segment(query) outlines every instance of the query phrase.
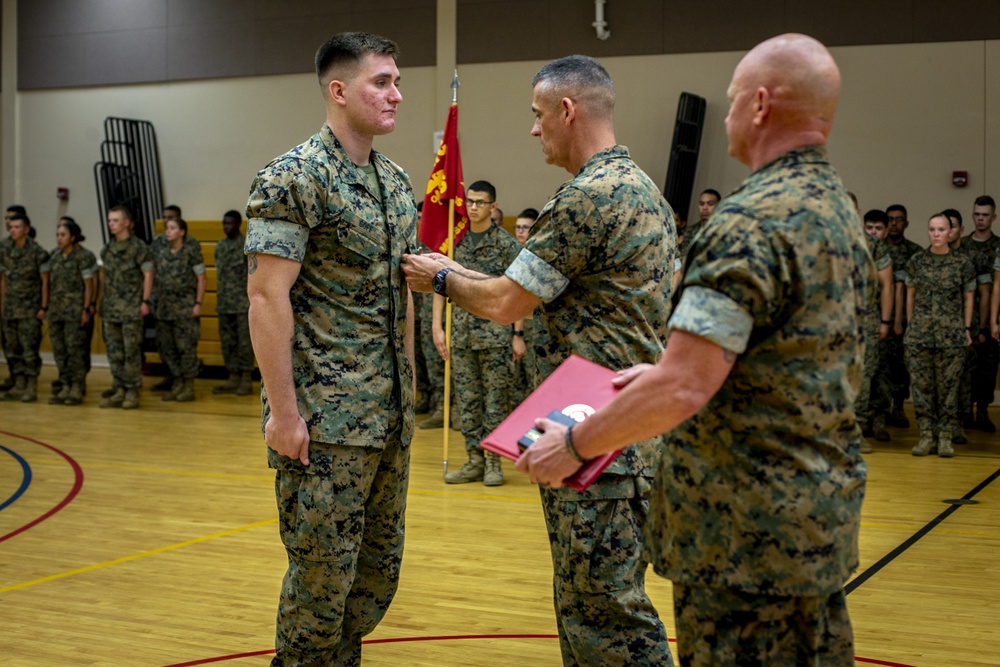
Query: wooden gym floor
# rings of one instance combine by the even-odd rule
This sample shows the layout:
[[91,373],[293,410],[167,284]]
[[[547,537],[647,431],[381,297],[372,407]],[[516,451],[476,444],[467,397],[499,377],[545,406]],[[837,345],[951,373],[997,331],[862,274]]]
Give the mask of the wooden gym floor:
[[[146,389],[140,411],[99,410],[96,398],[110,383],[106,369],[94,369],[85,403],[74,408],[46,404],[53,368],[45,367],[38,404],[0,403],[0,662],[7,667],[44,667],[69,665],[152,666],[216,664],[243,667],[267,665],[272,647],[275,602],[285,563],[277,533],[272,478],[265,463],[257,397],[212,396],[213,381],[198,380],[195,403],[170,404]],[[848,587],[859,665],[948,667],[998,665],[1000,652],[1000,451],[997,436],[973,431],[952,460],[911,457],[916,429],[893,430],[893,440],[867,456],[870,474],[861,535],[861,569]],[[452,486],[442,483],[441,430],[418,430],[413,449],[405,556],[400,589],[390,611],[363,651],[366,666],[433,666],[558,665],[560,661],[550,597],[550,563],[537,491],[507,464],[507,484],[492,489],[476,484]],[[673,638],[670,584],[650,573],[649,590]],[[464,461],[460,436],[452,433],[451,469]]]

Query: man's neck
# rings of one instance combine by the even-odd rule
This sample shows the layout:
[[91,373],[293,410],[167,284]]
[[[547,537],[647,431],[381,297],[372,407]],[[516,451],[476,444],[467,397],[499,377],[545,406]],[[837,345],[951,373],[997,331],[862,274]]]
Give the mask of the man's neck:
[[599,126],[588,133],[582,133],[570,156],[566,169],[575,176],[593,156],[616,145],[613,128]]
[[118,241],[125,241],[131,236],[130,232],[126,230],[118,233],[114,235],[115,239]]
[[470,222],[470,231],[474,233],[481,233],[486,231],[492,226],[492,222],[490,218],[488,218],[482,222]]
[[364,166],[369,164],[373,140],[373,136],[358,134],[346,123],[337,122],[337,119],[328,115],[326,121],[332,132],[343,147],[349,158],[356,166]]
[[15,247],[19,248],[20,249],[24,247],[26,245],[28,238],[29,237],[25,236],[19,239],[15,240],[14,243]]

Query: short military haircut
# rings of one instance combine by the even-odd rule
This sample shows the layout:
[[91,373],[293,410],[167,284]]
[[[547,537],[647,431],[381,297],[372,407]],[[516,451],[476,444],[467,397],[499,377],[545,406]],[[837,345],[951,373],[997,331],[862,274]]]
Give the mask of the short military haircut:
[[612,118],[615,100],[615,91],[612,79],[602,64],[592,57],[581,55],[571,55],[549,62],[541,68],[532,80],[532,88],[540,83],[557,100],[567,97],[589,110],[598,117]]
[[222,219],[235,219],[242,222],[242,216],[240,212],[236,210],[230,210],[223,214]]
[[539,213],[537,209],[533,208],[527,208],[517,215],[518,218],[529,218],[533,220],[537,220]]
[[871,209],[864,214],[863,219],[864,222],[871,222],[880,223],[886,225],[888,224],[888,216],[886,212],[879,209]]
[[134,218],[132,212],[127,206],[123,205],[117,205],[109,209],[108,213],[118,212],[122,213],[123,217],[127,220],[134,222]]
[[171,204],[164,207],[163,211],[173,211],[178,218],[182,216],[182,212],[180,207],[176,205]]
[[470,185],[467,189],[469,193],[473,191],[486,193],[492,201],[496,201],[496,189],[490,182],[483,180],[479,180]]
[[364,56],[371,54],[391,56],[395,60],[399,55],[399,48],[393,41],[380,36],[364,32],[345,32],[333,36],[317,50],[315,57],[315,69],[321,87],[325,90],[329,82],[335,78],[346,80],[353,76]]
[[953,218],[957,220],[959,226],[963,225],[963,219],[961,213],[957,209],[951,208],[943,210],[942,214],[950,218]]
[[981,195],[974,200],[974,206],[990,206],[996,212],[996,205],[994,200],[991,196],[987,195]]
[[903,214],[904,218],[908,219],[908,214],[907,210],[904,205],[898,204],[894,204],[887,207],[886,212],[887,214],[897,210]]
[[699,194],[703,194],[701,195],[708,194],[714,196],[717,200],[721,201],[722,198],[720,194],[717,190],[709,188],[704,190]]
[[23,216],[27,215],[25,207],[21,205],[14,204],[7,207],[6,211],[7,213],[18,214]]

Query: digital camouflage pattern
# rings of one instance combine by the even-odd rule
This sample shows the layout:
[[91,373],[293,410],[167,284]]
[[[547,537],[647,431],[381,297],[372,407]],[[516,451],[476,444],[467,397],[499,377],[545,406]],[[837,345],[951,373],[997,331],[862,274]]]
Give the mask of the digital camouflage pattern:
[[[625,146],[615,146],[593,155],[572,180],[563,185],[541,211],[524,248],[504,274],[542,300],[540,321],[550,337],[533,342],[539,373],[544,378],[572,353],[614,369],[624,369],[641,362],[655,363],[662,353],[670,307],[671,276],[677,244],[673,213],[655,184],[632,161]],[[557,623],[565,665],[625,665],[672,664],[665,631],[644,590],[644,575],[647,565],[635,527],[641,523],[659,453],[659,438],[627,448],[585,493],[570,488],[540,489],[553,559],[553,584]],[[605,584],[581,587],[580,563],[585,563]]]
[[[156,341],[158,350],[171,375],[175,378],[195,379],[198,374],[198,361],[197,348],[200,337],[200,318],[188,317],[179,317],[175,319],[158,319],[156,323]],[[160,292],[161,304],[165,293]]]
[[192,317],[193,308],[197,299],[197,288],[198,276],[206,273],[200,242],[189,236],[185,236],[182,245],[175,253],[169,243],[157,244],[153,248],[155,263],[155,272],[154,292],[156,296],[156,316],[158,320],[172,320]]
[[[878,380],[875,386],[885,393],[879,399],[880,403],[887,405],[894,402],[900,407],[909,394],[909,375],[903,359],[903,343],[901,338],[892,333],[880,342]],[[898,244],[885,241],[893,261],[894,282],[903,282],[904,269],[910,257],[921,250],[920,246],[904,237]],[[905,291],[904,289],[903,318],[905,327]]]
[[71,383],[84,381],[86,373],[84,356],[89,354],[85,329],[81,322],[86,297],[85,280],[94,278],[98,269],[95,255],[83,246],[75,245],[69,253],[65,254],[57,247],[49,255],[50,275],[50,295],[47,316],[49,324],[49,336],[60,377]]
[[958,404],[959,382],[966,355],[966,348],[956,347],[937,348],[920,345],[905,344],[905,361],[911,377],[912,398],[918,427],[921,434],[931,434],[938,433],[953,434],[960,425]]
[[[874,298],[864,319],[864,336],[865,348],[862,379],[855,405],[855,409],[858,421],[862,424],[869,422],[873,416],[871,408],[872,384],[875,379],[878,366],[879,341],[878,337],[881,321],[880,285],[877,284]],[[878,272],[892,267],[892,261],[886,244],[869,234],[865,234],[865,240]],[[879,405],[880,409],[885,405]]]
[[143,360],[141,347],[143,338],[143,319],[125,319],[121,321],[106,320],[102,322],[102,329],[109,365],[113,379],[113,386],[126,389],[133,388],[140,388],[142,384],[142,368]]
[[226,237],[216,243],[214,252],[217,280],[216,313],[220,314],[235,314],[249,312],[249,300],[247,292],[247,260],[244,252],[245,240],[244,234],[240,234],[233,239]]
[[49,255],[33,238],[25,237],[24,247],[18,248],[14,242],[0,246],[0,264],[4,278],[3,315],[5,319],[35,319],[42,305],[42,283],[41,274],[50,272]]
[[[282,535],[289,561],[278,609],[275,665],[360,665],[361,638],[375,627],[387,609],[395,591],[402,554],[410,447],[413,431],[413,371],[404,351],[408,293],[400,267],[401,257],[416,247],[416,211],[409,179],[399,167],[374,150],[370,156],[382,192],[371,192],[371,182],[351,161],[327,124],[311,139],[272,161],[255,178],[247,207],[246,254],[265,253],[299,262],[302,267],[289,295],[293,313],[292,369],[299,411],[310,432],[309,467],[268,450],[269,465],[277,470],[276,491]],[[266,392],[262,390],[263,427],[270,415]]]
[[[517,256],[522,248],[515,238],[501,228],[492,226],[480,235],[469,231],[455,247],[455,261],[464,267],[491,276],[502,275]],[[453,311],[452,344],[453,349],[484,349],[498,347],[504,347],[510,350],[512,343],[512,327],[478,317],[461,308],[455,307]]]
[[218,314],[218,321],[220,344],[226,369],[231,374],[253,371],[254,365],[254,359],[249,327],[248,312],[234,314]]
[[876,293],[875,268],[853,205],[822,147],[805,147],[788,152],[752,173],[733,194],[722,201],[690,250],[669,327],[703,337],[738,355],[728,378],[706,406],[668,435],[652,501],[647,542],[656,572],[684,585],[771,595],[824,596],[839,591],[858,564],[858,535],[867,468],[859,453],[861,433],[853,408],[862,375],[864,317]]
[[[294,315],[293,366],[299,408],[315,442],[380,447],[387,436],[386,415],[405,414],[403,440],[408,443],[413,433],[412,400],[412,368],[404,353],[407,301],[407,289],[400,270],[401,256],[415,248],[415,211],[409,179],[403,170],[375,150],[371,154],[387,203],[384,212],[377,196],[369,191],[363,172],[353,165],[327,125],[311,139],[273,161],[256,176],[247,207],[248,226],[245,253],[264,253],[300,262],[303,266],[290,295]],[[264,392],[262,426],[271,414]],[[323,457],[322,448],[310,453],[313,461]]]
[[683,239],[679,245],[678,256],[682,261],[686,258],[688,252],[697,233],[703,228],[706,220],[699,220],[687,223],[686,227],[683,233]]
[[418,306],[420,313],[418,318],[420,330],[420,341],[423,351],[425,367],[427,372],[427,379],[430,391],[430,404],[432,412],[438,405],[443,407],[444,387],[444,362],[437,350],[433,340],[433,294],[424,294]]
[[2,328],[3,332],[4,353],[14,376],[37,377],[41,363],[39,352],[42,338],[42,325],[37,316],[42,304],[42,274],[50,271],[48,253],[30,237],[26,237],[24,246],[20,248],[8,238],[8,243],[0,245],[0,272],[3,276],[4,291]]
[[[974,299],[971,335],[975,344],[965,349],[958,387],[958,412],[960,416],[971,415],[973,400],[973,381],[980,356],[986,362],[989,352],[991,339],[988,322],[982,323],[980,319],[980,305],[983,298],[977,288]],[[972,262],[975,269],[977,286],[992,286],[993,279],[991,258],[981,243],[970,242],[963,239],[954,252],[967,256]],[[976,338],[982,327],[986,340],[985,344],[977,344]],[[989,384],[987,403],[992,402],[993,386]]]
[[142,320],[140,309],[142,303],[144,272],[154,271],[154,260],[152,251],[149,245],[134,235],[130,235],[126,240],[120,241],[112,237],[110,241],[101,251],[101,259],[103,275],[103,292],[101,296],[101,317],[106,322],[122,322],[130,320]]

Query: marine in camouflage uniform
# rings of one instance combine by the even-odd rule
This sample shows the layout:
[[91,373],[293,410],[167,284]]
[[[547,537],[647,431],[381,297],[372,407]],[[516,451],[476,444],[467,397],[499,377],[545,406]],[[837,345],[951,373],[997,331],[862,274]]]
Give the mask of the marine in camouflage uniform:
[[51,290],[47,317],[49,325],[49,336],[59,375],[64,381],[66,393],[61,402],[65,402],[69,397],[69,391],[75,385],[79,385],[80,396],[87,371],[84,360],[90,351],[86,346],[86,334],[83,321],[84,311],[90,316],[89,304],[85,301],[87,294],[86,282],[94,279],[98,269],[95,254],[75,242],[65,254],[61,248],[54,248],[49,257]]
[[[549,338],[532,342],[541,377],[547,376],[572,353],[616,370],[660,358],[669,312],[670,278],[677,244],[672,211],[650,179],[633,163],[625,146],[613,146],[592,156],[574,178],[561,187],[543,209],[524,248],[504,275],[544,301],[539,318]],[[564,665],[672,665],[665,630],[643,587],[647,561],[642,553],[642,527],[649,509],[649,496],[659,455],[659,439],[651,439],[624,451],[586,491],[540,488],[553,559],[556,616]]]
[[[965,239],[961,239],[952,249],[956,253],[964,255],[971,261],[975,270],[977,287],[974,299],[971,334],[973,341],[973,345],[966,347],[963,356],[963,363],[958,387],[957,406],[959,418],[959,427],[968,420],[973,422],[973,378],[976,367],[977,355],[981,349],[985,355],[987,349],[977,342],[977,335],[984,335],[987,342],[990,338],[989,324],[980,318],[981,304],[985,301],[987,314],[989,309],[989,295],[993,280],[991,259],[981,248]],[[961,428],[957,428],[954,433],[964,435]]]
[[[892,425],[902,425],[898,418],[903,414],[902,405],[910,393],[910,378],[903,359],[903,338],[893,333],[879,343],[879,372],[882,376],[876,383],[876,387],[882,388],[886,392],[879,401],[892,406],[893,420]],[[903,275],[906,264],[912,256],[921,250],[920,246],[906,238],[897,243],[885,241],[892,259],[895,282],[903,282]],[[903,324],[905,333],[905,292],[903,303],[893,306],[903,308]]]
[[22,226],[23,232],[20,245],[11,238],[9,243],[0,245],[0,271],[3,277],[3,311],[4,353],[11,366],[16,385],[2,397],[10,400],[34,401],[36,397],[36,387],[40,366],[40,348],[42,336],[42,323],[41,316],[47,305],[46,293],[49,277],[49,254],[33,239],[28,236],[29,223],[22,218],[15,218],[13,222]]
[[[101,251],[102,280],[100,311],[102,320],[102,331],[113,381],[113,388],[125,390],[138,390],[142,385],[142,354],[143,324],[142,305],[148,306],[148,295],[144,294],[145,282],[154,272],[154,258],[150,246],[144,241],[129,232],[126,237],[120,240],[114,235]],[[115,396],[109,406],[114,407],[123,397]]]
[[[275,665],[361,665],[361,638],[373,630],[386,612],[397,587],[402,554],[410,446],[413,430],[413,365],[405,353],[408,292],[399,267],[402,255],[416,247],[416,211],[409,179],[401,168],[373,149],[367,167],[355,166],[328,124],[309,140],[273,161],[256,176],[247,207],[248,228],[245,248],[253,267],[257,252],[302,264],[289,295],[294,324],[291,365],[299,413],[308,428],[309,465],[267,449],[269,465],[277,471],[275,484],[281,534],[289,560],[278,607]],[[256,301],[251,300],[251,330],[257,343],[257,317],[271,318],[273,313],[254,314]],[[272,413],[267,390],[262,392],[264,429]],[[252,294],[257,279],[266,279],[264,260],[249,280]],[[367,75],[365,59],[355,81]],[[258,349],[263,375],[267,357]]]
[[[201,301],[198,297],[199,284],[204,282],[205,267],[200,242],[184,233],[179,247],[175,251],[170,242],[154,244],[153,250],[156,270],[154,286],[157,347],[174,380],[174,386],[170,392],[163,396],[163,400],[194,400],[193,382],[198,372],[197,344],[200,338],[200,311]],[[166,225],[177,224],[177,221],[167,221]]]
[[940,456],[952,456],[951,436],[958,428],[958,386],[968,338],[966,323],[972,314],[964,311],[963,293],[974,292],[976,288],[976,272],[972,262],[963,254],[952,252],[937,254],[925,249],[912,257],[905,267],[904,277],[908,293],[912,298],[912,317],[904,337],[906,363],[910,374],[914,406],[921,437],[913,455],[925,455],[937,448]]
[[[864,355],[862,380],[855,404],[855,411],[858,422],[864,426],[869,423],[884,411],[887,405],[877,403],[881,397],[876,396],[873,402],[874,386],[879,359],[879,330],[882,323],[881,314],[881,290],[878,289],[864,319],[865,355]],[[893,272],[892,259],[885,244],[870,234],[865,234],[865,241],[874,260],[877,272],[888,271]]]
[[240,231],[241,218],[234,211],[223,217],[223,226],[228,222],[232,226],[226,229],[226,237],[216,243],[214,254],[217,277],[216,310],[218,317],[219,333],[224,362],[231,381],[214,389],[212,393],[227,393],[231,391],[242,394],[249,394],[254,361],[248,321],[249,301],[247,294],[247,261],[244,253],[245,237]]
[[[988,417],[988,407],[994,400],[998,367],[1000,363],[1000,344],[991,337],[991,323],[980,321],[980,302],[981,296],[977,289],[974,306],[974,327],[972,331],[975,358],[971,377],[972,391],[971,401],[976,405],[976,413],[975,427],[988,432],[995,432],[995,427]],[[975,249],[988,258],[994,258],[1000,250],[1000,236],[991,233],[987,241],[976,240],[971,233],[963,238],[960,246],[968,246],[970,250]],[[979,342],[981,336],[986,338],[983,342]]]
[[[824,647],[831,664],[853,664],[851,633],[842,587],[858,564],[858,535],[867,468],[858,451],[862,435],[852,407],[862,378],[864,317],[875,301],[875,270],[852,204],[823,147],[804,147],[787,152],[756,170],[719,207],[690,250],[670,328],[699,336],[739,356],[721,387],[703,408],[668,434],[653,497],[648,533],[655,571],[672,580],[682,664],[733,664],[734,656],[745,656],[750,664],[804,664],[805,657],[773,654],[788,647],[778,618],[800,617],[802,642]],[[740,632],[746,617],[759,622],[754,632]]]
[[[492,486],[502,484],[503,480],[499,456],[481,451],[479,443],[500,424],[509,413],[509,400],[513,377],[513,328],[473,315],[461,308],[454,308],[451,347],[454,386],[457,392],[462,431],[469,460],[466,466],[444,476],[447,483],[464,483],[482,478],[485,484]],[[516,257],[522,247],[511,235],[501,228],[492,225],[487,215],[485,231],[476,233],[470,228],[455,249],[455,260],[464,267],[488,275],[501,275]],[[482,196],[481,191],[470,191]]]

